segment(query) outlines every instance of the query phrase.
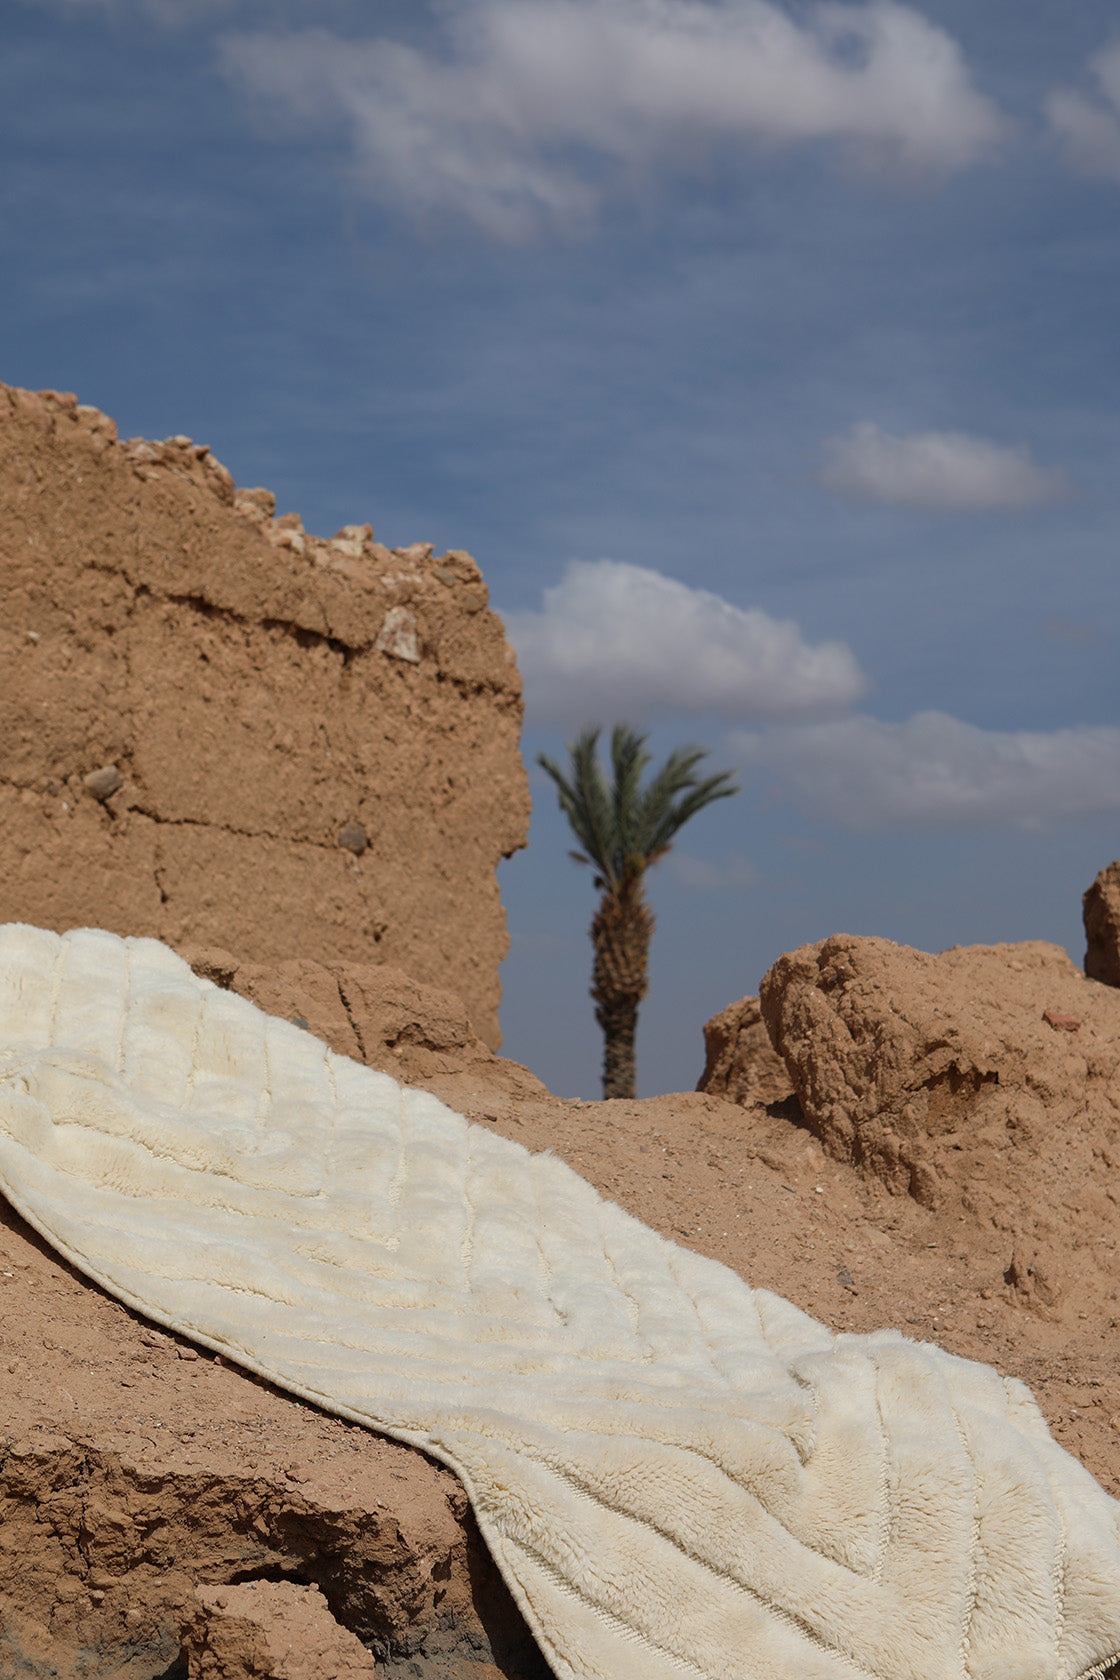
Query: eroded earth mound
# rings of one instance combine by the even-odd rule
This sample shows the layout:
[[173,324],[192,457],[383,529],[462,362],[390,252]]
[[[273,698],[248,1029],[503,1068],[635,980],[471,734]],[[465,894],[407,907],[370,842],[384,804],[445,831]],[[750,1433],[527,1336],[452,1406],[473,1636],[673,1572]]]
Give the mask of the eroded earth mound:
[[1114,1237],[1120,1193],[1120,993],[1082,975],[1061,948],[1041,942],[952,948],[935,956],[882,939],[837,935],[780,957],[761,982],[761,1005],[770,1036],[791,1074],[805,1122],[829,1154],[928,1206],[963,1210],[1017,1236],[1012,1271],[1047,1302],[1085,1285],[1087,1271],[1115,1272]]
[[703,1025],[706,1061],[696,1088],[740,1104],[759,1103],[766,1105],[787,1100],[793,1095],[793,1085],[783,1060],[772,1047],[762,1016],[759,996],[749,995],[729,1005]]
[[1112,987],[1120,987],[1120,860],[1115,860],[1100,872],[1083,896],[1083,917],[1087,942],[1084,971],[1089,977]]
[[497,1045],[498,965],[508,946],[494,865],[525,842],[529,794],[518,747],[521,707],[518,669],[475,562],[460,550],[437,556],[425,542],[389,551],[366,525],[346,526],[328,541],[313,536],[264,489],[239,490],[208,448],[183,437],[119,442],[111,419],[68,394],[0,388],[0,865],[0,917],[58,929],[87,925],[184,944],[220,944],[255,962],[302,956],[397,964],[422,981],[451,987],[465,1000],[476,1032]]

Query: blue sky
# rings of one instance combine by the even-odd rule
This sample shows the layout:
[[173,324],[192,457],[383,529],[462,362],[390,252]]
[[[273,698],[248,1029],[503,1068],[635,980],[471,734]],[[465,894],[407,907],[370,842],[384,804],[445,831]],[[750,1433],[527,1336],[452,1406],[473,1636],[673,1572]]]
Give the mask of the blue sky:
[[[123,435],[185,433],[210,444],[241,484],[265,483],[316,532],[369,518],[380,540],[470,549],[517,646],[529,698],[524,753],[556,752],[584,721],[647,726],[656,753],[693,739],[742,772],[743,794],[698,816],[650,880],[659,925],[639,1035],[640,1090],[690,1088],[702,1067],[702,1021],[749,990],[780,951],[842,929],[921,945],[1046,937],[1081,959],[1080,892],[1120,848],[1117,541],[1120,437],[1120,21],[1105,0],[946,0],[818,6],[773,0],[278,0],[0,0],[0,263],[5,381],[74,390],[115,417]],[[592,883],[573,863],[549,783],[534,769],[531,844],[499,872],[513,945],[503,969],[505,1047],[565,1095],[597,1095],[599,1040],[587,996]]]

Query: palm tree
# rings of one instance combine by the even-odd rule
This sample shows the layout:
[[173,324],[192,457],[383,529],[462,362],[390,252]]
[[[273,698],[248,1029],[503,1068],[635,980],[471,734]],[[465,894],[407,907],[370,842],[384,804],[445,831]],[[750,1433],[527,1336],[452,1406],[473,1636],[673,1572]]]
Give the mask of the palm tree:
[[635,1033],[639,1003],[647,991],[648,950],[655,919],[644,899],[644,872],[668,852],[679,829],[704,806],[739,792],[731,772],[721,772],[701,780],[695,772],[707,749],[692,746],[675,750],[643,788],[641,778],[652,757],[645,749],[646,737],[619,723],[611,734],[611,782],[606,780],[597,751],[600,728],[588,728],[566,746],[571,759],[567,773],[543,752],[535,760],[555,782],[561,807],[582,849],[568,855],[595,870],[594,885],[602,895],[590,929],[594,955],[591,995],[604,1037],[603,1097],[635,1096]]

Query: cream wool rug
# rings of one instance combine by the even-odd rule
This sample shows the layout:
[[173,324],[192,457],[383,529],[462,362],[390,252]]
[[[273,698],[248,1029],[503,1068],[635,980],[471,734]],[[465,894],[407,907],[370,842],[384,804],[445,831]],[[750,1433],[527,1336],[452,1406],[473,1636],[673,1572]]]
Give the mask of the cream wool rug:
[[835,1335],[783,1300],[658,1237],[561,1164],[474,1127],[430,1096],[333,1054],[310,1035],[199,979],[163,945],[86,930],[62,936],[16,924],[0,929],[0,1189],[62,1255],[128,1305],[327,1409],[424,1449],[459,1472],[497,1563],[560,1680],[1089,1680],[1120,1654],[1120,1507],[1055,1443],[1023,1385],[898,1334]]

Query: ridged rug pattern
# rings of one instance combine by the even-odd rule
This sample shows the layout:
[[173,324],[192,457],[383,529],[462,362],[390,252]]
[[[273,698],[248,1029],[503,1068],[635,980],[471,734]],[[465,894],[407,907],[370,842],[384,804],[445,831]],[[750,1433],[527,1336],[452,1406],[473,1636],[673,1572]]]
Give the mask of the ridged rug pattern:
[[1053,1439],[1023,1385],[893,1332],[837,1336],[786,1302],[663,1239],[599,1195],[565,1165],[474,1127],[430,1096],[335,1055],[310,1035],[201,980],[162,944],[84,930],[62,936],[15,924],[0,930],[0,1189],[61,1254],[123,1301],[320,1406],[425,1449],[460,1473],[492,1553],[559,1680],[1083,1680],[1104,1674],[1120,1650],[1120,1508]]

